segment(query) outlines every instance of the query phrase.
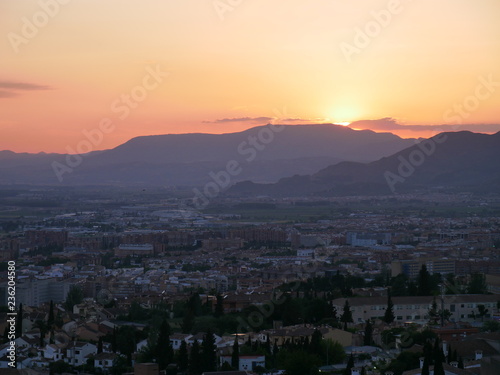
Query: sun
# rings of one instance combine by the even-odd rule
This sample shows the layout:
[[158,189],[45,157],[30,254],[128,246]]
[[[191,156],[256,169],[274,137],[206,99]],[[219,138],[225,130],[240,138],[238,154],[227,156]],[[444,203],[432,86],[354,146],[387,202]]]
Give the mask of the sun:
[[349,126],[355,119],[359,118],[359,113],[358,109],[352,106],[346,105],[336,107],[327,109],[327,119],[333,123],[333,124],[345,126]]

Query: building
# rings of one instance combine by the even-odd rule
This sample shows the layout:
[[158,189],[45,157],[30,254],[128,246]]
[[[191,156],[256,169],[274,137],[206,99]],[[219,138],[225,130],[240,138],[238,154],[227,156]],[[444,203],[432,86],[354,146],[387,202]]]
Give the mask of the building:
[[405,274],[407,276],[411,279],[413,279],[417,277],[423,265],[425,265],[427,269],[430,274],[436,274],[438,273],[443,275],[450,274],[456,274],[456,260],[439,258],[431,259],[427,259],[396,261],[391,262],[391,272],[392,276],[396,276],[401,273]]
[[[257,367],[261,367],[265,368],[265,355],[248,356],[250,355],[239,355],[239,366],[238,371],[254,371]],[[225,363],[231,364],[231,360],[232,356],[230,355],[224,355],[220,357],[220,367]]]
[[366,233],[348,232],[346,236],[346,244],[357,247],[368,247],[378,245],[387,245],[391,244],[391,237],[392,237],[390,233]]
[[115,255],[119,257],[134,256],[150,256],[154,255],[154,246],[151,244],[121,244],[115,250]]
[[18,304],[22,303],[26,306],[38,306],[44,303],[49,303],[51,300],[55,303],[64,302],[72,284],[70,282],[51,277],[34,277],[26,279],[20,279],[16,286],[17,297],[15,302]]
[[[444,309],[450,310],[451,316],[449,320],[453,322],[464,321],[475,321],[478,317],[478,306],[483,304],[488,311],[483,317],[487,319],[490,318],[492,313],[496,311],[498,296],[494,295],[446,295],[444,298]],[[426,323],[429,318],[428,313],[431,308],[435,297],[429,296],[406,296],[404,297],[392,297],[393,307],[396,322],[405,322]],[[348,299],[352,314],[354,323],[364,322],[370,319],[383,318],[387,304],[387,297],[374,297],[357,297]],[[346,298],[338,298],[333,301],[333,305],[339,314],[343,311]],[[441,305],[440,297],[436,297],[436,302],[439,310]]]
[[112,367],[115,360],[119,355],[115,353],[111,353],[104,352],[97,354],[94,358],[94,367],[96,368],[100,368],[101,370],[108,371]]

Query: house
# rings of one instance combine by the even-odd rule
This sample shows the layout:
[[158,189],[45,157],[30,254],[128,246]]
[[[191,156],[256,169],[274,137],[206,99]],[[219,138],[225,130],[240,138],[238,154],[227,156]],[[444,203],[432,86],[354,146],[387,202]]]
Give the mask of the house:
[[118,356],[119,358],[119,355],[115,353],[107,353],[103,352],[98,354],[94,357],[94,364],[95,368],[101,368],[99,369],[105,370],[110,369],[113,365],[113,363]]
[[70,343],[66,349],[65,357],[64,360],[65,362],[75,366],[79,366],[85,364],[89,355],[97,353],[97,346],[89,343],[81,342],[76,342]]
[[[249,356],[251,355],[239,355],[239,371],[254,371],[258,367],[265,367],[265,356],[263,355]],[[231,364],[232,356],[226,355],[220,356],[220,367],[225,363]]]
[[[185,340],[188,345],[191,345],[195,342],[193,341],[198,341],[198,344],[202,345],[203,339],[206,333],[200,332],[195,335],[189,335],[189,337],[185,338]],[[215,342],[216,345],[218,345],[218,343],[223,339],[219,336],[214,334]],[[180,348],[180,344],[179,342],[179,346]]]
[[192,335],[188,334],[175,333],[170,336],[170,342],[172,346],[173,350],[179,350],[182,342],[183,341],[187,342],[188,339],[192,337]]

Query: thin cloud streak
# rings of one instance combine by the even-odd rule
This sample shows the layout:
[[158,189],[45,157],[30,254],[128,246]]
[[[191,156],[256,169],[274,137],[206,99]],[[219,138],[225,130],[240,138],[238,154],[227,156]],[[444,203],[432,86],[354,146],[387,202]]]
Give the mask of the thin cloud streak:
[[267,117],[242,117],[238,118],[229,118],[217,119],[213,121],[203,121],[203,123],[223,123],[244,122],[266,122],[274,120],[273,118]]
[[398,131],[405,130],[413,132],[426,132],[433,131],[437,132],[458,131],[462,131],[466,130],[475,132],[494,133],[500,131],[500,124],[457,124],[455,125],[451,124],[433,125],[400,125],[395,119],[387,117],[385,118],[374,120],[361,120],[353,122],[347,126],[357,129],[367,129],[375,131]]
[[11,98],[19,95],[18,91],[34,91],[51,90],[52,88],[46,85],[41,85],[30,83],[19,82],[9,81],[0,81],[0,98]]

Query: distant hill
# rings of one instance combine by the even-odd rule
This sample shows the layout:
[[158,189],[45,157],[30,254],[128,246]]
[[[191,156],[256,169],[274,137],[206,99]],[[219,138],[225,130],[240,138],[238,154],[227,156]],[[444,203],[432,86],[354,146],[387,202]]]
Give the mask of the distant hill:
[[258,184],[246,181],[233,186],[225,193],[231,196],[266,195],[276,196],[321,195],[388,194],[392,192],[405,192],[432,188],[450,190],[461,190],[481,192],[500,192],[500,132],[492,135],[464,132],[443,133],[414,145],[392,155],[370,163],[343,162],[327,167],[312,175],[284,178],[273,184]]
[[55,162],[67,167],[66,154],[21,154],[8,151],[0,151],[0,184],[55,184],[74,185],[87,184],[197,186],[211,180],[208,173],[224,170],[230,160],[238,161],[241,171],[232,182],[247,180],[258,182],[272,182],[297,174],[312,174],[327,166],[343,161],[369,162],[402,150],[414,143],[414,139],[402,139],[390,133],[377,133],[367,130],[359,131],[337,125],[320,124],[316,125],[276,125],[274,132],[270,125],[255,127],[241,132],[222,134],[174,134],[136,137],[113,149],[90,153],[82,157],[82,162],[62,175],[62,181],[58,181],[51,165]]

